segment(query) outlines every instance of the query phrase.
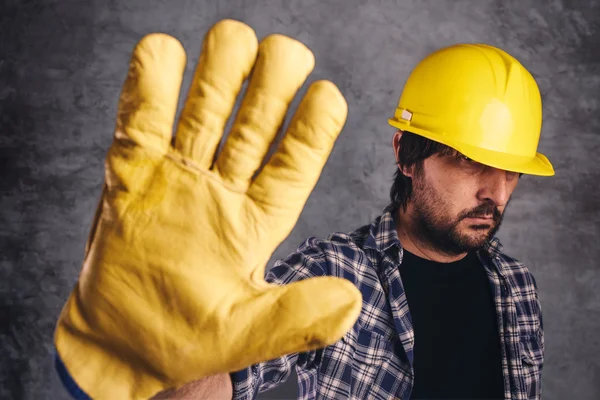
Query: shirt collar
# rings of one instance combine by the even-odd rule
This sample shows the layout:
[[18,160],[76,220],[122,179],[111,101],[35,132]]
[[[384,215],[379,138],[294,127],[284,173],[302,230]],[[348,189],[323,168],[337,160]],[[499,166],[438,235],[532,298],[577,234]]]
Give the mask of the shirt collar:
[[388,205],[383,211],[382,214],[375,219],[370,226],[369,233],[364,245],[367,248],[375,249],[380,252],[384,252],[394,246],[401,248],[396,229],[395,222],[393,216],[393,209],[392,205]]
[[482,250],[486,252],[490,257],[495,258],[499,257],[500,256],[503,249],[503,246],[500,241],[497,237],[494,237],[488,241],[485,245]]

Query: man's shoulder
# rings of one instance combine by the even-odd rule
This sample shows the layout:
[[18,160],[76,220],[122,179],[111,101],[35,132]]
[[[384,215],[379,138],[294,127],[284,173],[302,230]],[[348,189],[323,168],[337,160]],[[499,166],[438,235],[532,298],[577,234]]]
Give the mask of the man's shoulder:
[[297,251],[304,253],[317,253],[325,257],[332,252],[340,252],[349,254],[351,252],[360,252],[364,251],[364,246],[370,232],[370,225],[364,225],[352,231],[346,232],[340,231],[331,233],[325,236],[319,237],[312,236],[308,238],[298,247]]
[[362,280],[358,277],[368,269],[369,261],[364,252],[364,245],[369,235],[369,224],[349,232],[337,231],[321,237],[313,236],[306,239],[291,253],[284,258],[277,261],[270,271],[270,279],[275,278],[279,279],[286,275],[294,276],[294,280],[316,276],[338,276],[357,282]]

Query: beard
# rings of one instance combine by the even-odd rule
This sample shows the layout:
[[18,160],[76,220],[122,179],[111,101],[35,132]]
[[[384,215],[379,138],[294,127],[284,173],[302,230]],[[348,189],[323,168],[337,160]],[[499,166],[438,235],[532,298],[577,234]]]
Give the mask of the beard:
[[[492,201],[485,202],[472,209],[462,211],[456,216],[451,216],[449,212],[451,208],[449,203],[435,189],[432,185],[428,185],[422,173],[413,180],[413,192],[410,200],[413,205],[414,212],[412,218],[413,232],[421,242],[438,251],[451,255],[458,255],[483,248],[494,236],[501,226],[503,215]],[[492,217],[487,224],[466,224],[461,222],[467,218],[480,217]]]

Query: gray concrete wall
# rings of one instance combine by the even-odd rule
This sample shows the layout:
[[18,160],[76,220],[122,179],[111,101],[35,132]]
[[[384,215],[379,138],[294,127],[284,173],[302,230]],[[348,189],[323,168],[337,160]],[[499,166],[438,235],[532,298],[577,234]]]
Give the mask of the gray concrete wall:
[[[540,150],[552,160],[558,174],[553,178],[525,177],[515,194],[500,234],[509,253],[525,261],[537,278],[543,305],[547,346],[543,388],[546,399],[600,399],[600,308],[599,235],[600,71],[600,8],[597,1],[487,0],[361,1],[357,0],[245,1],[32,1],[4,0],[0,6],[0,399],[66,399],[51,365],[52,331],[58,313],[79,271],[85,241],[102,182],[104,157],[111,140],[117,100],[132,47],[146,32],[163,31],[180,38],[188,52],[187,86],[205,31],[218,20],[226,17],[239,19],[253,26],[260,37],[276,31],[298,38],[314,51],[318,63],[310,81],[329,77],[339,85],[351,107],[348,123],[294,231],[273,257],[283,256],[309,235],[324,235],[332,231],[351,229],[371,220],[385,205],[395,163],[390,144],[393,131],[385,122],[393,112],[405,78],[417,61],[432,50],[457,42],[484,42],[502,47],[521,60],[537,78],[544,97],[544,126]],[[296,391],[293,379],[279,389],[263,397],[293,397]]]

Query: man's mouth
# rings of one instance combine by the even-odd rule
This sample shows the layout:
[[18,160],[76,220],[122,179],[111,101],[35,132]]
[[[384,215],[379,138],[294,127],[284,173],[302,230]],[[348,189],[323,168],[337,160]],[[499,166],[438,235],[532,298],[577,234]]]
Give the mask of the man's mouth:
[[495,217],[492,215],[485,215],[481,216],[475,216],[469,218],[478,219],[492,219]]
[[473,221],[483,223],[489,223],[493,221],[495,221],[494,220],[493,216],[481,216],[477,217],[469,217],[466,219]]

